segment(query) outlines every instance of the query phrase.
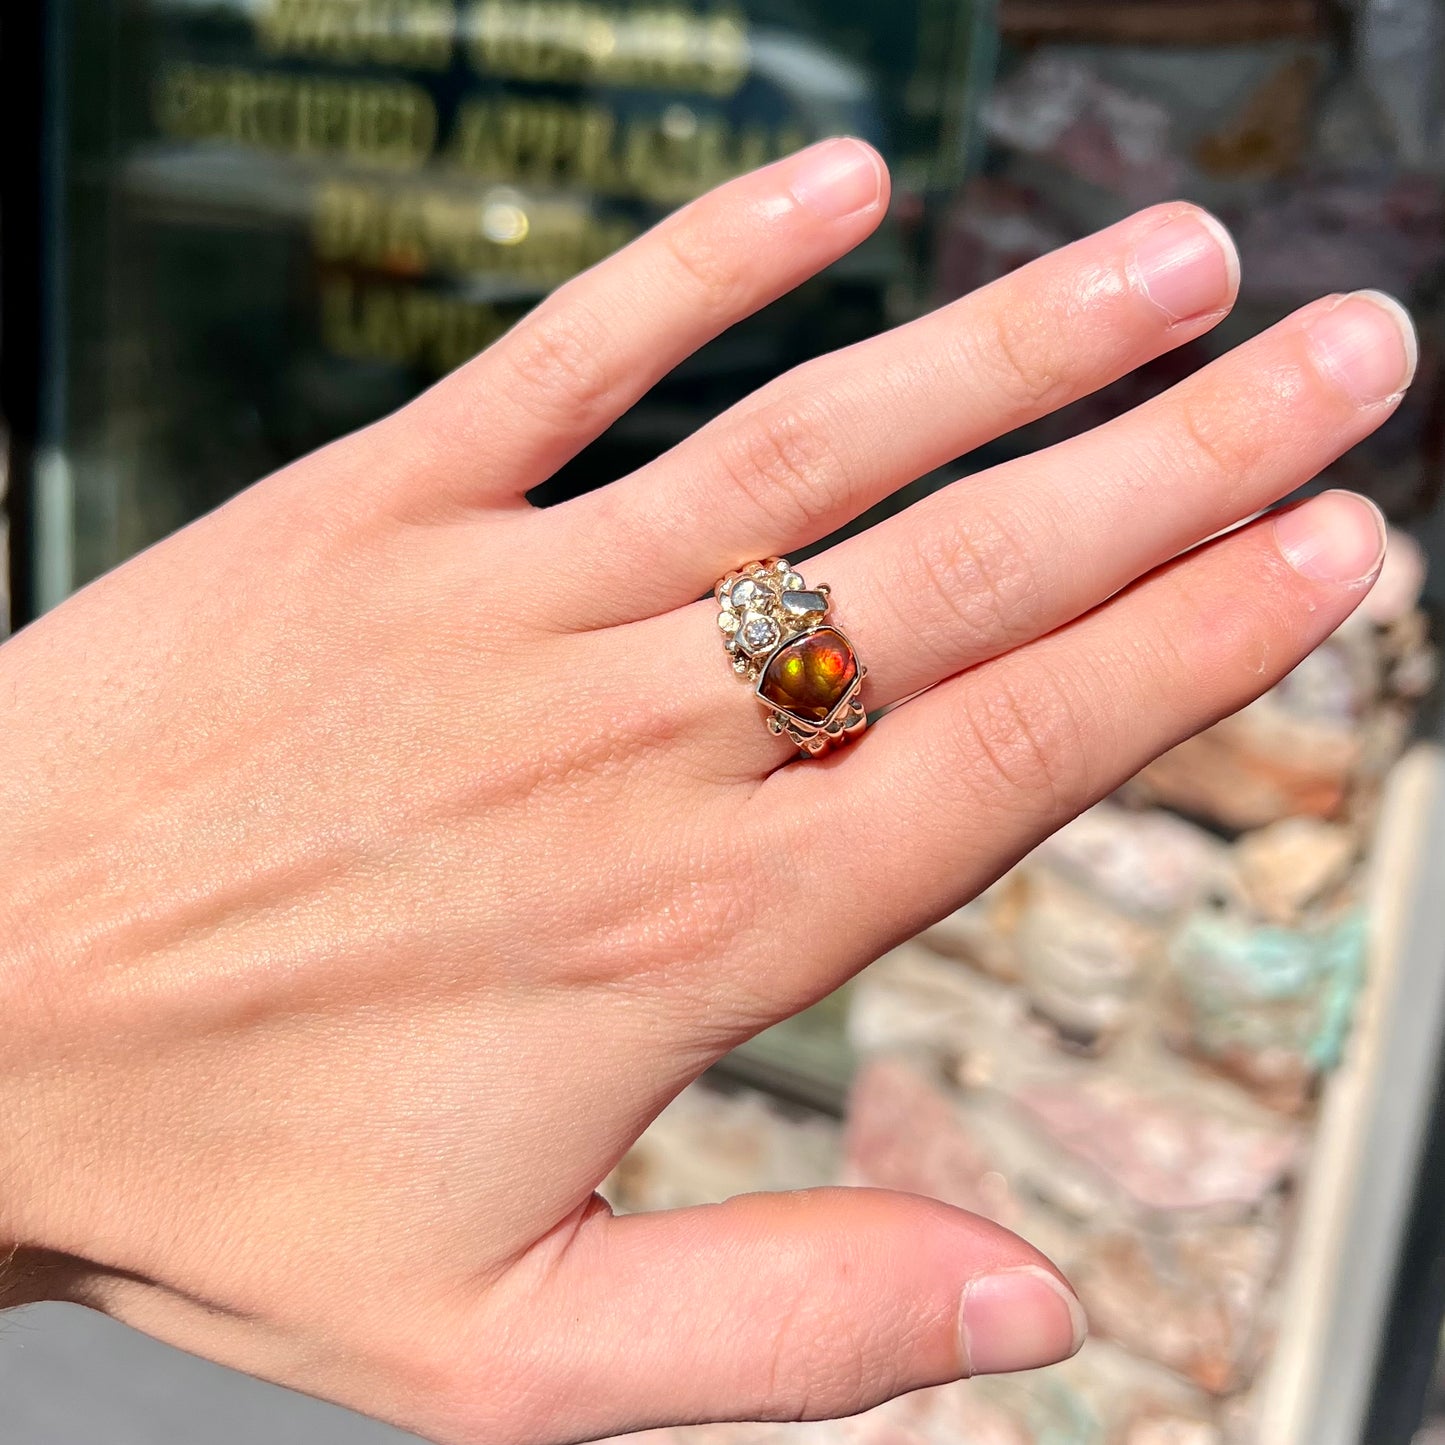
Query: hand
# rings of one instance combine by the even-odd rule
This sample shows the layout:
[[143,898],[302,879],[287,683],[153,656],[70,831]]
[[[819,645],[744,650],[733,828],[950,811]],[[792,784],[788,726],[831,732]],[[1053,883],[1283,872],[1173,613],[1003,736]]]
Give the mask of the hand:
[[51,1295],[89,1303],[183,1347],[458,1445],[563,1441],[669,1421],[835,1415],[966,1373],[1046,1364],[1077,1347],[1076,1305],[1045,1260],[1002,1230],[931,1201],[859,1191],[739,1199],[718,1207],[614,1220],[592,1191],[664,1103],[737,1042],[824,995],[883,950],[966,900],[1052,830],[1173,744],[1268,689],[1351,612],[1377,572],[1384,533],[1367,503],[1336,493],[1198,545],[1294,489],[1388,417],[1413,368],[1409,325],[1391,302],[1369,296],[1323,299],[1140,409],[1077,439],[951,486],[810,562],[865,663],[870,706],[904,702],[847,750],[796,766],[726,662],[707,589],[731,567],[809,544],[927,470],[1094,389],[1217,322],[1235,295],[1233,250],[1215,223],[1183,203],[1150,210],[916,322],[785,375],[641,472],[546,512],[523,497],[698,345],[846,252],[877,224],[887,200],[884,169],[866,146],[834,141],[722,188],[557,293],[501,342],[398,414],[286,469],[82,593],[0,652],[0,1015],[0,1238],[19,1242],[11,1298]]

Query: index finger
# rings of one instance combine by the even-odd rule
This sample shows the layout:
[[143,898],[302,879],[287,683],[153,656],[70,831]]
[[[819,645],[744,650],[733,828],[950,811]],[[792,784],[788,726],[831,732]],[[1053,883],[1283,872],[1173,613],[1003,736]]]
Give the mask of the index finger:
[[773,301],[850,250],[874,230],[886,210],[889,188],[886,166],[876,151],[858,139],[831,139],[719,187],[670,216],[623,250],[563,285],[503,338],[413,402],[387,424],[411,430],[419,457],[403,484],[430,499],[441,493],[471,505],[515,503],[602,432],[673,368],[722,331]]

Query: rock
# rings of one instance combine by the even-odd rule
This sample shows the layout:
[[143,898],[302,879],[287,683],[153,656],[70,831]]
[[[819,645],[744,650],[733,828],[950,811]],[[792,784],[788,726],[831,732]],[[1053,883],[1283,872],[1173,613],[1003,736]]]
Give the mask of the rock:
[[1019,68],[992,88],[984,109],[983,124],[991,139],[1009,150],[1046,159],[1054,166],[1114,196],[1139,198],[1171,193],[1178,187],[1183,163],[1171,143],[1171,115],[1163,102],[1116,86],[1099,74],[1098,67],[1063,47],[1033,51]]
[[968,964],[995,978],[1011,982],[1018,978],[1018,962],[1014,938],[1027,891],[1027,869],[1020,867],[1005,875],[983,893],[920,935],[921,940],[940,953]]
[[1108,904],[1041,868],[1031,872],[1015,938],[1021,980],[1034,1010],[1053,1025],[1065,1043],[1091,1050],[1103,1049],[1124,1026],[1162,944],[1161,936]]
[[1009,1215],[1007,1180],[993,1168],[990,1159],[966,1127],[951,1095],[935,1080],[900,1060],[879,1058],[862,1065],[849,1095],[844,1150],[848,1177],[855,1182],[928,1196],[994,1218]]
[[1050,1053],[1048,1031],[1031,1022],[1023,994],[940,955],[918,942],[902,945],[863,972],[849,991],[848,1036],[859,1057],[889,1053],[902,1054],[939,1076],[950,1076],[980,1089]]
[[1133,799],[1161,803],[1235,832],[1260,827],[1290,816],[1337,818],[1344,810],[1364,758],[1360,730],[1382,694],[1385,661],[1377,630],[1362,620],[1343,626],[1264,697],[1150,764],[1124,791]]
[[1165,1028],[1176,1047],[1243,1081],[1271,1106],[1293,1112],[1305,1105],[1317,1077],[1337,1064],[1364,975],[1366,943],[1364,914],[1356,907],[1292,928],[1259,924],[1238,909],[1203,908],[1193,913],[1171,940],[1168,952],[1171,1012]]
[[1267,694],[1271,704],[1297,718],[1318,723],[1350,724],[1362,720],[1381,694],[1382,666],[1379,631],[1360,612],[1352,613],[1320,646],[1310,653]]
[[1387,669],[1387,688],[1394,697],[1409,702],[1417,701],[1433,689],[1439,676],[1438,654],[1429,641],[1429,620],[1423,613],[1415,612],[1407,615],[1391,625],[1382,636],[1382,643]]
[[[1107,1441],[1112,1445],[1135,1438],[1131,1432],[1151,1424],[1202,1424],[1212,1419],[1217,1405],[1207,1393],[1153,1362],[1130,1354],[1103,1336],[1095,1334],[1076,1357],[1046,1370],[970,1382],[959,1402],[966,1410],[982,1397],[1014,1418],[1028,1421],[1034,1432],[1027,1438],[1044,1442]],[[972,1413],[960,1413],[951,1433],[943,1437],[951,1442],[972,1442]]]
[[1214,836],[1180,818],[1158,810],[1130,810],[1106,801],[1090,809],[1053,835],[1031,855],[1031,861],[1042,862],[1097,894],[1128,916],[1143,922],[1160,923],[1182,913],[1210,889],[1227,866],[1226,850]]
[[1217,1217],[1248,1216],[1285,1185],[1300,1159],[1300,1135],[1296,1129],[1266,1116],[1255,1119],[1221,1109],[1207,1090],[1167,1090],[1146,1080],[1094,1070],[1020,1088],[1015,1101],[1058,1152],[1089,1165],[1133,1208],[1164,1213],[1206,1211]]
[[[967,963],[995,980],[1016,980],[1024,985],[1023,1001],[1051,1027],[1055,1039],[1073,1048],[1096,1050],[1107,1047],[1125,1025],[1145,979],[1163,949],[1159,932],[1035,858],[1026,861],[987,893],[921,936],[930,948]],[[979,1038],[981,1031],[958,1018],[958,1008],[945,1006],[960,1038]],[[1084,856],[1078,839],[1069,845]],[[996,1036],[983,1052],[997,1048]],[[1070,870],[1076,878],[1084,873],[1081,867]],[[1225,851],[1215,843],[1216,857]]]
[[962,1381],[902,1396],[841,1425],[845,1445],[892,1445],[898,1440],[919,1441],[929,1445],[1037,1445],[1041,1435],[1006,1393],[980,1387],[980,1381]]
[[1293,815],[1335,818],[1342,813],[1363,750],[1353,725],[1301,719],[1266,698],[1169,751],[1147,767],[1125,789],[1132,798],[1164,804],[1233,831],[1260,827]]
[[1070,1277],[1087,1311],[1091,1326],[1133,1353],[1168,1367],[1216,1396],[1229,1393],[1249,1383],[1255,1364],[1257,1318],[1279,1257],[1280,1235],[1274,1226],[1229,1224],[1193,1227],[1160,1235],[1121,1232],[1096,1238],[1073,1263]]
[[1135,1432],[1165,1425],[1184,1424],[1201,1425],[1211,1421],[1217,1407],[1212,1396],[1153,1361],[1132,1354],[1102,1334],[1095,1331],[1077,1357],[1047,1372],[1055,1383],[1065,1386],[1078,1400],[1083,1410],[1101,1423],[1110,1442],[1135,1440]]
[[966,1081],[957,1089],[917,1058],[876,1057],[863,1062],[850,1095],[844,1149],[849,1180],[932,1195],[1012,1224],[1037,1203],[1065,1227],[1047,1246],[1068,1252],[1067,1229],[1109,1230],[1125,1219],[1152,1230],[1184,1223],[1272,1218],[1298,1163],[1302,1136],[1298,1126],[1242,1098],[1237,1090],[1163,1054],[1146,1068],[1136,1058],[1129,1069],[1107,1069],[1026,1043],[1018,1060],[1006,1034],[998,1042],[1001,1059],[981,1083]]
[[1283,820],[1241,837],[1234,850],[1239,879],[1247,902],[1266,921],[1283,925],[1295,923],[1307,909],[1331,899],[1350,876],[1358,851],[1359,839],[1353,828],[1303,817]]
[[841,1126],[820,1115],[789,1115],[762,1095],[746,1090],[726,1093],[695,1083],[668,1106],[636,1143],[601,1188],[604,1195],[620,1211],[648,1211],[721,1201],[741,1193],[808,1188],[837,1182],[841,1165]]

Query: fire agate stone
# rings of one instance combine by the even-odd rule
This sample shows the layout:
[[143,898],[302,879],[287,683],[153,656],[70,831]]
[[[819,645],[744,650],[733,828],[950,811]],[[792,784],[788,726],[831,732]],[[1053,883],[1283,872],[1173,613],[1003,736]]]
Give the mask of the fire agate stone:
[[857,661],[850,646],[840,633],[831,628],[820,628],[798,637],[778,648],[769,660],[757,688],[758,695],[775,707],[803,720],[820,723],[827,719],[847,693],[857,676]]

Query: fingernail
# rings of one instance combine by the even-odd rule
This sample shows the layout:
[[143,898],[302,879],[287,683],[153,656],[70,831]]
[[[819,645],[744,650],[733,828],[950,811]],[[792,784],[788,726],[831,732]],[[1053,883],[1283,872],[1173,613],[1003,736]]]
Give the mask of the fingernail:
[[995,1374],[1036,1368],[1062,1361],[1078,1351],[1088,1330],[1082,1306],[1072,1292],[1052,1274],[1038,1266],[1025,1266],[975,1279],[965,1288],[961,1312],[961,1330],[964,1359],[969,1375]]
[[1230,306],[1238,289],[1239,265],[1236,247],[1224,225],[1205,212],[1196,211],[1177,218],[1141,239],[1132,258],[1139,284],[1151,301],[1175,324],[1222,311]]
[[1276,541],[1284,557],[1295,570],[1312,581],[1337,585],[1361,583],[1376,575],[1384,559],[1387,535],[1385,520],[1377,507],[1367,498],[1338,490],[1324,493],[1278,515],[1274,523]]
[[1305,332],[1317,366],[1325,375],[1335,380],[1358,405],[1364,406],[1394,398],[1411,383],[1418,361],[1418,341],[1410,314],[1393,298],[1379,291],[1364,291],[1351,294],[1309,321]]
[[789,189],[797,203],[824,219],[840,219],[877,205],[883,190],[883,164],[871,148],[852,138],[824,141],[797,156]]

